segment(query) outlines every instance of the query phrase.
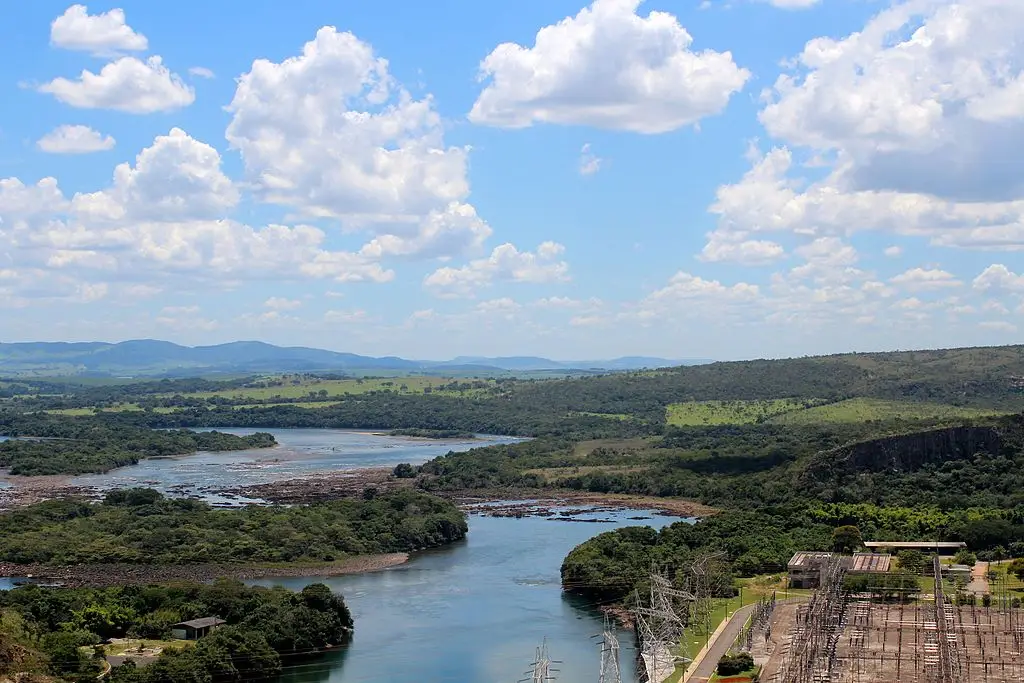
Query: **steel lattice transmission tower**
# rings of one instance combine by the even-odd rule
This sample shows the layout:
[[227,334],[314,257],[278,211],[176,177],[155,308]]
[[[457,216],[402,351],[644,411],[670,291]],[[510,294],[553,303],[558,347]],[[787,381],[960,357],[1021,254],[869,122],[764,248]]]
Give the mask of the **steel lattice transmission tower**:
[[525,673],[530,678],[522,679],[518,683],[549,683],[555,680],[554,674],[559,671],[550,665],[561,662],[550,659],[546,638],[542,641],[542,645],[536,649],[535,659],[531,664],[531,668]]
[[619,642],[613,631],[607,615],[605,621],[601,643],[601,662],[599,683],[621,683],[620,661],[619,657],[620,649]]

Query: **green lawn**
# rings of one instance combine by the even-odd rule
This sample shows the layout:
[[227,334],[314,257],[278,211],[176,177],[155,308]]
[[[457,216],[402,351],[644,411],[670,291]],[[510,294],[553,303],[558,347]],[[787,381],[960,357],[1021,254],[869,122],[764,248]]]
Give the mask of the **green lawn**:
[[768,400],[698,401],[671,404],[667,406],[666,421],[671,426],[692,426],[738,424],[750,424],[766,421],[776,416],[796,411],[803,411],[822,402],[817,399],[774,399]]
[[886,421],[900,419],[909,421],[927,419],[984,417],[1003,413],[999,411],[959,407],[943,404],[863,398],[854,398],[843,401],[821,405],[803,410],[793,411],[773,417],[770,422],[784,424],[808,424],[877,421]]

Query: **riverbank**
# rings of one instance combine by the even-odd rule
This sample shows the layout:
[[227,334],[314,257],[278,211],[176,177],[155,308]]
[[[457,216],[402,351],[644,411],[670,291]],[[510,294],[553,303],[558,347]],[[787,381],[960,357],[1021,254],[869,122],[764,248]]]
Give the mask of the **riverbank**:
[[148,584],[181,581],[205,582],[220,578],[247,580],[271,578],[296,578],[341,576],[379,571],[403,564],[409,560],[409,553],[390,553],[350,557],[336,562],[269,565],[236,565],[226,564],[170,565],[88,564],[69,566],[28,565],[0,562],[0,577],[29,577],[36,581],[59,584],[69,587],[95,587]]
[[[690,500],[558,489],[476,489],[428,492],[453,501],[468,512],[487,516],[506,517],[537,516],[571,518],[563,508],[587,506],[590,512],[616,510],[654,510],[666,515],[682,517],[703,517],[715,514],[715,508]],[[306,476],[235,487],[200,487],[197,492],[215,495],[228,500],[245,499],[277,504],[292,505],[361,497],[366,489],[374,489],[379,493],[415,487],[415,479],[392,477],[392,468],[372,467],[329,472],[320,472]],[[13,487],[0,489],[0,511],[32,504],[43,500],[73,496],[99,498],[105,492],[96,488],[70,485],[68,476],[48,476],[8,478]]]

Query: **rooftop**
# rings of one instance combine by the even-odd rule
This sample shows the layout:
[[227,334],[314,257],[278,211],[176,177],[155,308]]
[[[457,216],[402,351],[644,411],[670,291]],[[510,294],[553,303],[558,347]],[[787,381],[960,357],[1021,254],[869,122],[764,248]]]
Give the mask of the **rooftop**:
[[868,548],[888,548],[911,549],[955,549],[966,548],[966,543],[961,542],[921,541],[910,542],[898,541],[866,541],[862,544]]
[[196,629],[200,629],[225,624],[224,620],[214,617],[208,617],[180,622],[173,625],[176,627],[188,627]]
[[834,554],[830,552],[802,551],[796,553],[788,563],[788,568],[793,569],[804,568],[809,569],[813,569],[828,561]]
[[853,572],[868,573],[884,573],[890,571],[892,556],[888,554],[870,553],[854,553],[849,571]]

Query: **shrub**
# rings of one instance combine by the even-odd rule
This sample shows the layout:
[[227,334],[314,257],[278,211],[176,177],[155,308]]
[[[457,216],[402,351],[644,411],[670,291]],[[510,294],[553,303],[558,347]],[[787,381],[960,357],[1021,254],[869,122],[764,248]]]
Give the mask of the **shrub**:
[[736,675],[753,668],[754,662],[752,655],[746,652],[742,652],[732,655],[727,654],[720,659],[716,669],[719,676],[729,676]]

